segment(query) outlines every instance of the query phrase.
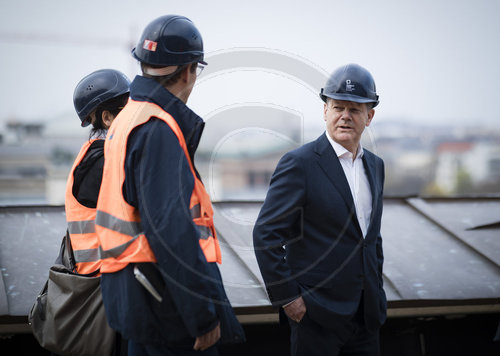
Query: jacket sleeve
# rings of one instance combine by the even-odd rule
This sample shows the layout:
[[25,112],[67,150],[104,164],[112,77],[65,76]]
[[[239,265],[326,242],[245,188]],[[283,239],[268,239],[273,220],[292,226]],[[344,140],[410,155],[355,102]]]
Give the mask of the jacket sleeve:
[[292,273],[286,259],[286,249],[285,245],[294,239],[299,238],[302,230],[301,226],[302,208],[305,201],[305,173],[299,158],[288,152],[279,162],[273,175],[267,195],[253,230],[253,237],[255,253],[259,266],[271,303],[275,306],[281,306],[300,296],[300,290],[298,284],[292,277]]
[[159,268],[165,281],[167,290],[173,301],[174,307],[180,315],[192,337],[200,336],[213,329],[218,321],[213,303],[210,297],[213,293],[208,270],[209,266],[199,245],[199,232],[192,220],[189,209],[190,199],[194,184],[194,179],[183,151],[175,135],[168,125],[160,120],[154,119],[132,132],[127,148],[125,194],[127,201],[139,209],[142,227],[149,243],[157,259]]

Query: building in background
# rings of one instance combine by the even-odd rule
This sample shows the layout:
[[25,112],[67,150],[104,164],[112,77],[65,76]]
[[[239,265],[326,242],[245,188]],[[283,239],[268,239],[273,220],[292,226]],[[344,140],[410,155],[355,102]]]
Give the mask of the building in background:
[[43,121],[32,123],[24,123],[18,120],[11,120],[0,133],[0,192],[0,205],[50,204],[59,205],[64,203],[65,187],[67,176],[83,142],[88,138],[89,131],[73,129],[71,120],[66,118],[56,118],[51,121]]
[[500,189],[500,146],[494,143],[486,142],[458,141],[460,142],[444,142],[438,145],[436,152],[436,165],[435,184],[446,194],[465,194],[478,189],[496,185]]
[[[363,146],[381,156],[385,160],[386,178],[384,192],[386,196],[440,196],[500,193],[500,130],[419,126],[401,122],[380,121],[371,126],[363,138]],[[321,127],[306,127],[300,114],[274,105],[251,104],[251,105],[229,107],[206,118],[206,127],[195,158],[198,170],[214,201],[237,200],[261,200],[265,197],[272,174],[279,160],[284,153],[316,138],[325,130]],[[88,137],[89,131],[73,126],[72,118],[68,116],[47,121],[24,123],[12,119],[0,132],[0,205],[33,204],[63,204],[67,176],[81,145]]]

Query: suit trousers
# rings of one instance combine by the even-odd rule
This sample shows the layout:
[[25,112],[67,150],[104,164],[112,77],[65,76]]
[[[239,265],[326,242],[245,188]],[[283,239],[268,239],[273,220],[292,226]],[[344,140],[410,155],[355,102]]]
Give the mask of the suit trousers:
[[288,320],[291,330],[291,356],[298,356],[380,356],[379,335],[379,330],[373,331],[369,331],[365,326],[364,319],[363,296],[357,311],[352,319],[339,322],[337,327],[329,328],[319,324],[310,318],[306,312],[302,320],[298,323],[290,319]]

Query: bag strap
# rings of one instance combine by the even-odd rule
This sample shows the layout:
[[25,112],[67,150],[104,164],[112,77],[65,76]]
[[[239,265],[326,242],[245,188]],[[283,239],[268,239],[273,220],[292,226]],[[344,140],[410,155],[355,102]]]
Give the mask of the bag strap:
[[68,263],[67,267],[71,269],[74,272],[76,272],[76,263],[73,251],[69,234],[69,230],[67,228],[66,234],[63,239],[65,245],[66,251],[66,257],[68,261]]
[[64,266],[73,272],[76,272],[76,264],[72,248],[68,230],[66,230],[66,233],[62,240],[59,253],[54,263],[59,264]]

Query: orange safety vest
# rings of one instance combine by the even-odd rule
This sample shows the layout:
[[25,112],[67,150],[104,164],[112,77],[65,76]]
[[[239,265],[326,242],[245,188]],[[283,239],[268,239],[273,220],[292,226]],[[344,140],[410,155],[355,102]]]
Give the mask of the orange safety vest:
[[195,173],[183,134],[173,117],[155,104],[147,102],[140,102],[130,99],[128,103],[120,113],[118,118],[114,121],[108,133],[105,145],[105,162],[102,183],[97,207],[96,228],[100,245],[102,264],[101,273],[110,273],[118,271],[126,267],[129,263],[150,262],[156,262],[156,258],[141,227],[141,221],[138,210],[126,202],[123,196],[122,189],[125,179],[125,162],[128,137],[131,131],[138,126],[144,124],[153,117],[163,120],[172,130],[177,137],[187,159],[195,181],[189,204],[190,211],[193,222],[198,228],[200,234],[199,242],[207,261],[221,263],[221,253],[213,221],[213,210],[210,198],[202,183]]
[[81,149],[77,157],[69,174],[66,187],[65,206],[67,225],[75,260],[77,273],[86,274],[91,273],[99,269],[101,265],[99,254],[99,245],[95,229],[95,225],[96,209],[87,207],[78,202],[73,194],[74,172],[76,168],[82,161],[91,145],[96,140],[92,140],[85,143]]

